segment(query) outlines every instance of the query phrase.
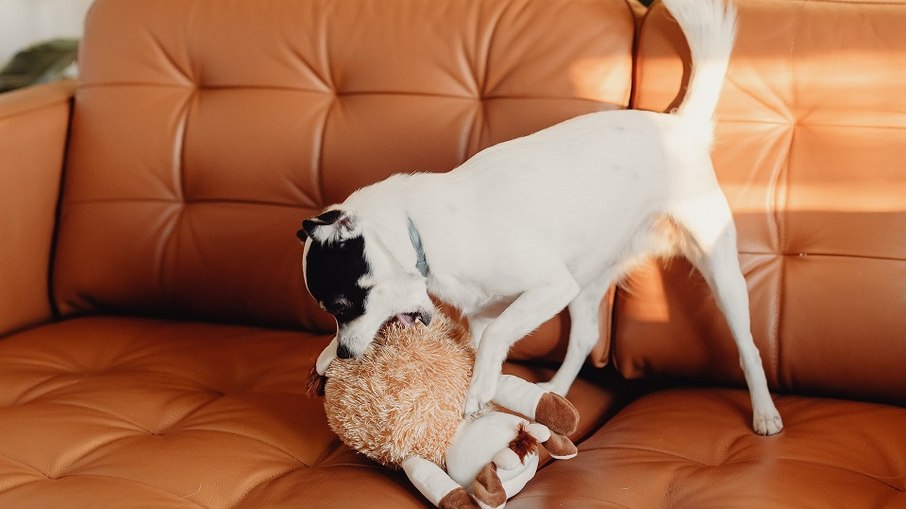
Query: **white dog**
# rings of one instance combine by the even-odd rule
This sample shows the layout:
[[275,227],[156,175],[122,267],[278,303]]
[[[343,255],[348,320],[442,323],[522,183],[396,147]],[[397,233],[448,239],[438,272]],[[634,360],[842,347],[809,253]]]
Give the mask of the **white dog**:
[[434,308],[429,293],[457,307],[468,319],[478,353],[465,413],[476,412],[492,398],[501,367],[511,345],[567,306],[572,322],[567,353],[559,372],[544,386],[562,395],[567,392],[599,336],[599,305],[606,290],[647,258],[683,254],[704,274],[732,330],[753,404],[755,432],[770,435],[782,430],[782,422],[769,394],[760,356],[751,336],[747,288],[739,266],[735,230],[730,208],[716,180],[710,156],[713,133],[712,119],[735,38],[735,8],[718,0],[663,0],[687,37],[694,65],[684,101],[673,115],[631,110],[585,114],[533,134],[485,149],[449,173],[396,175],[353,193],[346,201],[305,222],[298,235],[303,242],[306,285],[313,297],[338,320],[338,333],[331,347],[341,358],[363,354],[380,327],[390,320],[430,322]]

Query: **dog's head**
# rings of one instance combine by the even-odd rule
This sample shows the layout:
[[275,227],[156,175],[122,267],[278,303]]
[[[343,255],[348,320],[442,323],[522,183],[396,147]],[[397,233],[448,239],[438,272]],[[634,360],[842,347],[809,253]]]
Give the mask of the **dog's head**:
[[369,223],[344,210],[332,209],[305,221],[296,236],[303,242],[303,269],[306,287],[321,308],[333,315],[337,322],[338,358],[358,357],[364,352],[382,327],[395,322],[411,327],[417,320],[429,325],[434,313],[434,306],[428,295],[425,277],[409,260],[418,257],[406,235],[407,224],[381,225],[380,229],[368,227]]

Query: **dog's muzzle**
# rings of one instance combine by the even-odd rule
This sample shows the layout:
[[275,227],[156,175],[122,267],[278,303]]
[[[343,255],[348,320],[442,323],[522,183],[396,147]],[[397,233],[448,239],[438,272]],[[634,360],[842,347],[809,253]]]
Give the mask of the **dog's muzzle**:
[[393,316],[388,322],[389,324],[397,323],[401,324],[405,328],[414,325],[417,321],[425,325],[430,325],[433,318],[433,314],[426,311],[416,311],[418,312],[405,313],[401,313]]

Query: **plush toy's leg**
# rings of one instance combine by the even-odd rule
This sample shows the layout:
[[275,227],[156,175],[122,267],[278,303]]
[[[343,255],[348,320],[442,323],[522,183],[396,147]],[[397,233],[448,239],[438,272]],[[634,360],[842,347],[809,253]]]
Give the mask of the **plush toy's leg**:
[[570,402],[558,394],[544,390],[537,385],[512,375],[501,375],[493,401],[505,408],[520,413],[533,420],[548,426],[553,432],[566,435],[575,432],[579,419],[579,413]]
[[483,467],[476,477],[471,486],[472,495],[482,509],[499,509],[505,506],[507,499],[507,495],[500,478],[497,473],[497,469],[494,463],[490,463]]
[[411,456],[402,462],[402,466],[410,481],[432,504],[442,509],[475,509],[479,507],[464,488],[452,480],[446,472],[434,463],[418,456]]
[[552,433],[547,441],[542,442],[542,445],[554,459],[564,460],[574,458],[578,453],[577,448],[569,438],[563,435],[555,433]]

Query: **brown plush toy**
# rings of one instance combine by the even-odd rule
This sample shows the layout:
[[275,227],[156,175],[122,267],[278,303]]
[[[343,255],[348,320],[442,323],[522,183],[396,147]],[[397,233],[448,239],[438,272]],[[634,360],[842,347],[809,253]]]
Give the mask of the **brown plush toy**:
[[355,359],[335,358],[336,339],[319,357],[314,376],[326,375],[325,408],[330,427],[346,444],[379,463],[394,468],[402,468],[419,491],[435,505],[444,508],[498,508],[523,488],[536,472],[538,463],[537,444],[543,445],[554,458],[567,459],[576,455],[577,449],[565,435],[573,432],[578,422],[578,412],[566,399],[515,376],[502,375],[494,401],[496,407],[464,419],[462,411],[474,363],[474,354],[465,331],[439,313],[428,327],[420,323],[407,327],[391,325],[384,328],[364,355]]

